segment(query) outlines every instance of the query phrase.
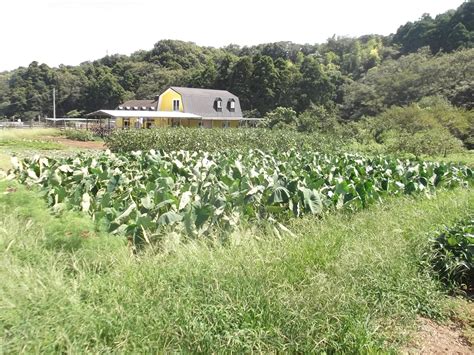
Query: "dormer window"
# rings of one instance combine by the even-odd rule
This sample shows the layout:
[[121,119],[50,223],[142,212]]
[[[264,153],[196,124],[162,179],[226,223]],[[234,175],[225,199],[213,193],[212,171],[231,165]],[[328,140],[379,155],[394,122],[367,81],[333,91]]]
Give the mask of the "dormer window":
[[130,106],[126,106],[126,109],[129,110],[132,108]]
[[220,98],[216,98],[215,103],[215,107],[216,111],[217,111],[221,112],[222,110],[222,99]]
[[134,106],[133,108],[134,110],[138,110],[138,106]]
[[180,100],[178,99],[174,99],[173,102],[173,111],[180,111]]
[[124,107],[123,106],[119,106],[118,108],[119,110],[123,110]]
[[230,99],[228,103],[228,108],[230,112],[235,112],[235,101],[234,99]]
[[142,110],[146,110],[147,109],[146,106],[142,106]]

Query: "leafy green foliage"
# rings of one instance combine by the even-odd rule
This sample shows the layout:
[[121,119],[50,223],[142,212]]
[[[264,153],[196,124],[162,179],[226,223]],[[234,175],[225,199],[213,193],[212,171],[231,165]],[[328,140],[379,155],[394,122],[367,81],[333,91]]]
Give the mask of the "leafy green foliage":
[[261,126],[266,127],[272,129],[293,129],[298,125],[298,120],[297,113],[293,109],[284,107],[278,107],[265,115],[264,119],[265,120],[261,122]]
[[474,215],[462,221],[450,228],[446,227],[437,237],[433,239],[433,246],[434,254],[431,261],[435,270],[440,274],[440,276],[445,282],[470,289],[474,288]]
[[[265,151],[283,151],[293,148],[321,151],[335,151],[340,142],[337,138],[332,139],[316,134],[307,134],[281,130],[255,129],[195,129],[187,128],[183,129],[165,128],[145,130],[116,130],[104,139],[108,148],[115,152],[127,152],[138,150],[162,149],[166,151],[179,150],[218,152],[225,150],[235,150],[244,152],[250,149],[257,149]],[[290,109],[281,108],[281,112],[295,112]]]
[[64,131],[65,137],[72,140],[83,141],[93,141],[94,137],[91,131],[83,130],[70,129]]
[[42,186],[49,203],[56,211],[70,207],[92,215],[95,220],[107,222],[112,232],[134,236],[138,240],[157,239],[169,230],[169,226],[194,238],[219,231],[229,232],[242,223],[273,218],[283,221],[308,214],[318,215],[335,208],[355,209],[364,207],[387,196],[424,192],[428,193],[440,186],[450,187],[469,184],[473,177],[473,172],[469,168],[450,164],[391,159],[380,157],[370,159],[348,154],[331,156],[308,151],[291,149],[283,153],[268,154],[258,150],[248,152],[244,155],[234,151],[218,153],[180,151],[168,152],[150,150],[146,152],[139,151],[120,155],[102,153],[97,156],[80,155],[74,158],[54,159],[36,157],[22,161],[14,160],[14,174],[23,183]]
[[394,153],[409,153],[417,155],[438,155],[463,151],[463,142],[466,148],[472,148],[469,139],[473,136],[474,118],[472,111],[463,110],[452,106],[440,97],[432,97],[423,99],[419,104],[413,104],[406,107],[392,107],[376,117],[369,117],[357,122],[345,126],[342,132],[348,140],[353,139],[362,145],[379,145],[381,152]]
[[341,127],[338,121],[337,115],[338,111],[336,107],[332,106],[316,105],[312,104],[307,110],[299,114],[292,109],[287,107],[279,107],[269,112],[264,116],[264,120],[259,123],[259,126],[272,129],[296,130],[302,132],[312,133],[313,132],[318,133],[322,137],[328,135],[335,140],[339,140],[338,135],[338,131]]
[[468,109],[472,108],[472,101],[474,82],[474,48],[449,54],[431,55],[429,51],[424,50],[402,57],[397,60],[387,60],[377,67],[369,71],[361,80],[350,83],[345,86],[345,90],[342,117],[346,119],[358,119],[365,115],[374,116],[393,106],[405,106],[418,101],[427,96],[440,95],[445,97],[454,105]]
[[424,14],[419,20],[414,23],[410,22],[400,27],[393,37],[393,43],[401,45],[401,53],[407,53],[414,52],[420,48],[428,45],[433,53],[441,51],[449,52],[461,48],[472,48],[474,45],[474,1],[470,0],[460,5],[456,11],[449,11],[432,18],[428,14]]

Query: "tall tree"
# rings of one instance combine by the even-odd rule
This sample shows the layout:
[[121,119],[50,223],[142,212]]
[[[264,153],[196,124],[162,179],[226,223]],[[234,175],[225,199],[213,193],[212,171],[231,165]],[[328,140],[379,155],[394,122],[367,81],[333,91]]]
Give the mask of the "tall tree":
[[230,91],[239,97],[242,109],[247,110],[252,110],[253,108],[252,103],[254,99],[254,95],[252,95],[251,86],[253,71],[253,67],[252,58],[248,56],[244,56],[239,59],[235,64],[232,69],[230,76]]
[[275,107],[275,96],[278,83],[278,73],[274,65],[274,63],[271,57],[258,54],[253,59],[253,64],[254,68],[252,81],[250,86],[253,96],[253,107],[262,115],[269,111]]
[[334,97],[336,88],[334,84],[329,81],[329,78],[323,70],[322,64],[318,60],[311,56],[306,56],[301,66],[301,79],[299,85],[299,90],[298,103],[297,108],[300,113],[310,107],[311,104],[324,105]]

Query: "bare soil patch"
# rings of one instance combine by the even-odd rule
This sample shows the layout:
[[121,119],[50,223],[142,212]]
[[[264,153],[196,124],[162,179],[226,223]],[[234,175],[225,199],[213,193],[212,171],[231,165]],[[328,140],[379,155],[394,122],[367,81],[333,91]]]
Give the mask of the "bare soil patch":
[[463,327],[459,324],[455,323],[451,323],[448,325],[439,324],[429,319],[423,318],[418,319],[418,331],[412,343],[403,353],[412,354],[474,354],[474,347],[466,339],[463,334]]
[[66,138],[60,137],[45,137],[49,140],[57,142],[71,148],[90,149],[105,149],[106,147],[104,143],[99,141],[81,141],[71,140]]

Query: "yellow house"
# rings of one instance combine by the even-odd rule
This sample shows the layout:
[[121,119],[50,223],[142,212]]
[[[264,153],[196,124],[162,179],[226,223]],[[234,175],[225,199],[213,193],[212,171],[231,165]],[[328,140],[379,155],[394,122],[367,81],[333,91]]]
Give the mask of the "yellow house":
[[102,110],[89,114],[89,116],[103,116],[115,119],[115,127],[124,129],[133,128],[176,127],[191,127],[220,128],[239,127],[243,121],[250,120],[243,118],[239,98],[228,91],[194,88],[170,87],[153,100],[132,100],[124,102],[114,110]]
[[243,118],[239,98],[226,90],[217,90],[196,88],[170,87],[159,96],[157,108],[160,111],[176,111],[195,114],[201,117],[201,120],[174,120],[172,124],[176,126],[195,127],[204,127],[209,128],[216,127],[221,128],[238,127]]

